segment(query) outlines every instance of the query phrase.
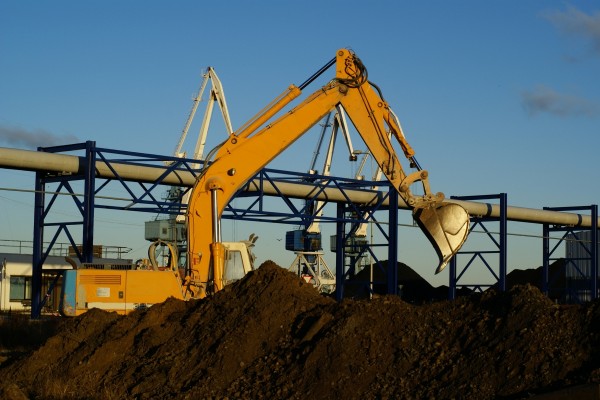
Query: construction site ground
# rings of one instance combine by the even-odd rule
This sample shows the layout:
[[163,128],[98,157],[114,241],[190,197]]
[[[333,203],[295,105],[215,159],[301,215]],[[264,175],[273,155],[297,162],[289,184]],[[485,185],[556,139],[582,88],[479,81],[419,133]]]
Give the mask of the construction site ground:
[[[600,378],[600,301],[576,305],[559,305],[530,284],[512,285],[505,293],[491,290],[453,300],[408,302],[397,296],[377,296],[371,299],[337,301],[319,293],[292,273],[270,262],[266,262],[258,269],[209,299],[185,302],[172,299],[124,317],[94,309],[80,317],[24,323],[25,328],[12,328],[22,338],[10,340],[4,328],[2,332],[2,347],[13,351],[4,355],[0,367],[0,399],[410,399],[564,399],[569,398],[598,399]],[[30,337],[34,330],[39,340]]]

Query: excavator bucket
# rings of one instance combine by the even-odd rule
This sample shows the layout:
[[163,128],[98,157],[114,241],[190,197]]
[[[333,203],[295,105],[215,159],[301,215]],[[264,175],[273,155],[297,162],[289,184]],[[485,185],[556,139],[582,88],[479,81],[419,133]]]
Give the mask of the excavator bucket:
[[440,263],[436,270],[436,274],[442,271],[450,260],[460,249],[468,237],[470,223],[468,212],[458,204],[446,203],[436,207],[430,207],[422,209],[416,209],[413,213],[413,217],[432,244],[439,257]]

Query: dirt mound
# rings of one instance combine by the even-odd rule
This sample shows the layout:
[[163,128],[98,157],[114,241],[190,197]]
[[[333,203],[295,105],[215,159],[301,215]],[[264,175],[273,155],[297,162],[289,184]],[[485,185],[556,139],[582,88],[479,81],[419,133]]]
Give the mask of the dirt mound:
[[12,382],[0,390],[0,394],[17,398],[21,395],[33,398],[137,398],[291,399],[475,398],[523,398],[567,386],[600,382],[600,302],[573,307],[556,305],[531,286],[518,286],[505,293],[490,293],[419,306],[409,304],[394,296],[384,296],[371,300],[349,300],[339,303],[321,295],[290,272],[268,261],[256,271],[207,300],[185,302],[174,300],[122,317],[97,310],[67,321],[40,349],[0,370],[0,382]]
[[[397,281],[400,297],[405,301],[412,304],[420,304],[429,303],[434,301],[447,300],[449,296],[449,290],[448,286],[444,286],[434,287],[426,280],[410,267],[403,263],[397,262]],[[380,264],[373,267],[372,275],[374,284],[370,288],[371,274],[370,268],[364,268],[348,280],[345,286],[344,293],[344,297],[357,299],[368,298],[371,290],[374,294],[380,295],[388,293],[387,276],[388,260],[382,260]],[[457,296],[467,296],[473,293],[471,290],[466,288],[459,288],[457,291]]]
[[[559,302],[565,302],[565,288],[567,287],[567,283],[565,275],[565,259],[558,259],[549,265],[548,269],[549,279],[549,286],[547,295],[551,300],[555,300]],[[537,268],[521,269],[516,269],[507,274],[506,281],[507,288],[516,285],[530,284],[543,291],[543,267],[541,266]]]

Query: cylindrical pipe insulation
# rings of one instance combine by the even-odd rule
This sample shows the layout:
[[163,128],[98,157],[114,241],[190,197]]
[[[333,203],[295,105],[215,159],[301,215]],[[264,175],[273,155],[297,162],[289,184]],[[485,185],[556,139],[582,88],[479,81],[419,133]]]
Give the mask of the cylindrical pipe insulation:
[[[259,182],[251,181],[246,185],[246,192],[257,192],[260,188],[265,195],[279,196],[281,194],[291,198],[306,199],[316,199],[331,202],[347,202],[347,197],[353,202],[359,204],[367,204],[375,201],[382,194],[372,191],[360,190],[341,190],[333,187],[321,189],[307,183],[277,182],[277,189],[271,182],[265,181]],[[4,168],[31,171],[43,171],[61,174],[76,174],[83,171],[84,159],[78,156],[40,152],[28,150],[5,148],[0,147],[0,167]],[[568,226],[579,226],[583,228],[591,227],[591,216],[582,214],[508,206],[507,211],[507,219],[513,221],[536,223],[544,223]],[[153,183],[160,179],[166,168],[161,166],[140,166],[114,162],[110,162],[110,167],[103,161],[96,161],[96,177],[111,179],[117,178],[111,167],[121,179],[128,181]],[[447,202],[459,204],[467,210],[471,216],[479,216],[500,217],[500,205],[480,202],[446,199]],[[188,171],[173,171],[161,180],[161,184],[166,185],[192,187],[195,182],[195,177]],[[399,197],[399,209],[409,209],[405,202]],[[383,205],[388,205],[386,200]]]

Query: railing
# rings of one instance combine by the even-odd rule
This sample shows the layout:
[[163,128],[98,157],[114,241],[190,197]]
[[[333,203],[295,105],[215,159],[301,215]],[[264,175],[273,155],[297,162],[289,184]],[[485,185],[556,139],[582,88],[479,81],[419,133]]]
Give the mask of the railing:
[[[0,252],[16,254],[32,254],[33,250],[33,241],[13,240],[0,239]],[[105,258],[122,259],[133,249],[127,247],[119,246],[103,246],[94,246],[95,250],[98,249],[98,253],[94,256]],[[50,256],[71,256],[74,254],[72,245],[69,243],[55,243],[49,253]]]

